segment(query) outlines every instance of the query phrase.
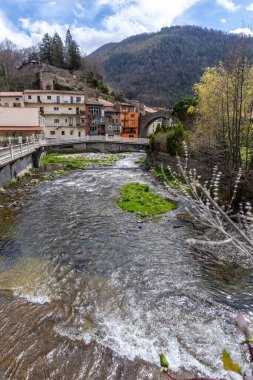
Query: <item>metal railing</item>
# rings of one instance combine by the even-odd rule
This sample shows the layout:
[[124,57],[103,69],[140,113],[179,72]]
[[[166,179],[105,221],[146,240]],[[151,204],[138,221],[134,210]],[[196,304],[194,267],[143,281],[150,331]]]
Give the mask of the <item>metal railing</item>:
[[128,138],[117,136],[96,136],[89,136],[77,138],[67,139],[43,139],[27,141],[27,142],[14,145],[10,143],[7,147],[0,148],[0,167],[16,159],[24,156],[35,151],[40,147],[53,146],[91,142],[107,142],[128,143],[135,144],[148,145],[149,140],[145,138]]

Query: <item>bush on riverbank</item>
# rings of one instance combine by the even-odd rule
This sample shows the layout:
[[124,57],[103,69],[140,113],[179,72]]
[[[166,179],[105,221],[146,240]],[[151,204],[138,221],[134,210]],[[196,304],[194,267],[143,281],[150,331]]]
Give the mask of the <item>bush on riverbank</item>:
[[123,210],[125,211],[138,213],[142,216],[149,216],[162,214],[177,208],[177,205],[171,202],[166,200],[152,191],[150,189],[148,185],[137,183],[128,183],[120,189],[121,198],[117,200],[116,204]]
[[151,152],[160,152],[167,153],[173,156],[180,155],[183,153],[182,143],[186,138],[186,133],[183,127],[182,123],[178,122],[175,126],[167,128],[167,130],[163,130],[157,129],[155,133],[150,136],[150,148]]

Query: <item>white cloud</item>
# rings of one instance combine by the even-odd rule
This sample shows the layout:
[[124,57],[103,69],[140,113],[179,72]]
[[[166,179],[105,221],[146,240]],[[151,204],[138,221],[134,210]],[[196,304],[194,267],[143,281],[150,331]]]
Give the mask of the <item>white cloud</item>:
[[246,10],[251,11],[253,11],[253,3],[250,3],[246,8]]
[[216,0],[218,4],[224,7],[225,8],[229,11],[234,12],[238,10],[241,6],[242,5],[237,5],[231,0]]
[[[14,42],[17,41],[16,34],[18,35],[22,46],[26,46],[30,44],[39,42],[45,33],[53,34],[55,31],[64,39],[66,31],[70,26],[72,34],[84,52],[89,53],[103,44],[110,42],[117,42],[129,36],[145,32],[154,32],[159,30],[164,26],[168,26],[172,25],[173,21],[194,5],[202,0],[171,0],[148,0],[94,0],[90,6],[88,14],[97,14],[104,7],[110,10],[110,14],[104,17],[101,21],[99,28],[93,27],[81,26],[75,21],[72,25],[62,24],[57,22],[43,21],[46,17],[39,12],[40,20],[33,20],[26,18],[20,19],[20,33],[16,30],[14,26],[8,23],[6,19],[4,23],[7,36]],[[71,11],[78,19],[85,18],[86,8],[88,3],[81,0],[77,0],[72,7]],[[48,4],[52,13],[56,10],[55,1],[51,0]],[[61,1],[69,8],[69,1],[63,0]],[[50,10],[45,6],[45,12]],[[231,0],[222,0],[226,2]],[[18,1],[26,1],[24,0],[15,0]]]
[[[170,26],[175,18],[181,15],[185,11],[200,1],[198,0],[179,0],[176,2],[173,0],[159,0],[159,6],[157,0],[148,0],[150,1],[142,0],[135,1],[127,0],[118,0],[113,3],[114,14],[104,19],[104,24],[105,28],[112,33],[119,33],[121,37],[128,35],[132,35],[137,33],[158,31],[163,25]],[[107,0],[99,0],[104,2]]]
[[31,45],[31,40],[29,36],[25,33],[20,31],[6,18],[4,14],[0,11],[0,19],[1,41],[5,39],[9,39],[19,47],[27,47]]
[[221,23],[225,24],[227,20],[225,18],[221,18],[223,19],[220,19]]
[[237,29],[230,31],[230,33],[241,34],[243,34],[249,36],[253,36],[253,30],[252,30],[248,28],[237,28]]

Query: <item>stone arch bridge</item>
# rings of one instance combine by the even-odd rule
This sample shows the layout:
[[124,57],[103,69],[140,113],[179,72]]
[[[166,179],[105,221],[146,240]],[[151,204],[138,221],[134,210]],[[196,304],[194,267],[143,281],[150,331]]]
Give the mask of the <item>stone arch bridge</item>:
[[152,113],[146,112],[145,115],[141,115],[139,119],[139,137],[142,138],[146,138],[149,126],[155,121],[162,118],[166,120],[169,120],[171,117],[172,111],[170,110],[158,110],[158,112]]

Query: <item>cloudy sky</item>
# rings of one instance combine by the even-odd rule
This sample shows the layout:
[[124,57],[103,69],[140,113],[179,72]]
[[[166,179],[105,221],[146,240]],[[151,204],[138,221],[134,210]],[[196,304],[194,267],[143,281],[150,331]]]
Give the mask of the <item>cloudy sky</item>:
[[197,25],[229,32],[233,31],[238,32],[245,30],[247,34],[253,34],[253,0],[0,0],[0,41],[6,38],[10,39],[20,47],[27,47],[34,43],[38,43],[46,32],[53,34],[56,30],[64,38],[67,29],[70,28],[73,36],[80,46],[82,51],[87,54],[106,43],[119,41],[129,36],[145,32],[155,32],[166,26],[177,25]]

